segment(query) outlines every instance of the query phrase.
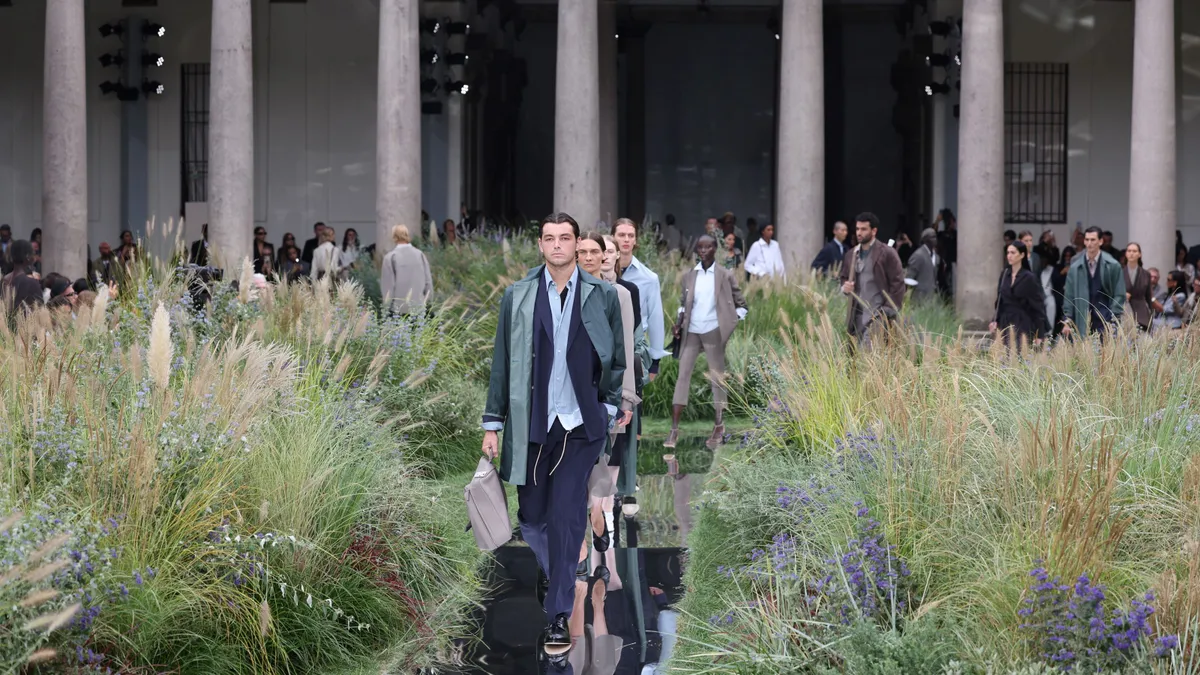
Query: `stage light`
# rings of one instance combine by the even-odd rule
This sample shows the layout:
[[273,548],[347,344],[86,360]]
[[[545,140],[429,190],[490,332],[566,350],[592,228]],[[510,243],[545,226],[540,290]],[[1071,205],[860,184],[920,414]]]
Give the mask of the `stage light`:
[[469,91],[469,84],[459,81],[454,82],[448,83],[447,88],[450,92],[466,95]]
[[425,49],[420,51],[420,59],[422,63],[431,64],[436,64],[439,59],[439,55],[437,51],[432,49]]
[[461,53],[451,53],[446,55],[446,63],[449,65],[466,65],[468,61],[468,55]]
[[962,63],[961,52],[955,54],[954,59],[955,65],[961,67]]
[[446,27],[446,32],[451,35],[465,35],[470,33],[470,24],[463,22],[447,22]]
[[119,83],[114,83],[110,81],[105,81],[99,85],[103,94],[115,94],[120,101],[136,101],[138,98],[138,91],[131,87],[127,87]]
[[163,95],[165,92],[165,88],[160,82],[153,80],[148,80],[143,82],[142,87],[142,91],[148,96],[152,94],[157,95]]
[[420,21],[420,30],[432,34],[437,34],[441,28],[440,23],[437,19],[425,19]]
[[928,30],[931,35],[945,37],[950,35],[954,27],[949,22],[943,21],[933,21],[929,23]]
[[142,32],[147,37],[156,37],[161,38],[165,36],[165,27],[160,24],[154,23],[147,23],[143,25]]
[[937,94],[948,94],[950,91],[950,85],[943,83],[933,83],[925,85],[925,93],[929,96],[933,96]]
[[97,58],[103,67],[118,66],[124,64],[124,58],[119,54],[115,55],[111,54],[104,54]]
[[951,62],[949,55],[942,53],[944,54],[933,54],[926,57],[926,65],[932,67],[947,67]]
[[121,85],[110,81],[104,81],[99,86],[103,94],[107,95],[108,94],[117,92],[121,89]]
[[154,53],[143,54],[142,61],[143,65],[149,67],[149,66],[162,67],[165,65],[165,59],[161,55]]
[[443,110],[443,105],[441,101],[423,101],[421,104],[421,111],[423,115],[440,115]]
[[122,25],[119,23],[112,23],[110,24],[104,24],[99,27],[99,31],[102,37],[108,37],[112,35],[122,35],[124,30]]
[[436,92],[438,88],[438,84],[436,80],[431,78],[426,78],[421,81],[421,92],[429,94]]

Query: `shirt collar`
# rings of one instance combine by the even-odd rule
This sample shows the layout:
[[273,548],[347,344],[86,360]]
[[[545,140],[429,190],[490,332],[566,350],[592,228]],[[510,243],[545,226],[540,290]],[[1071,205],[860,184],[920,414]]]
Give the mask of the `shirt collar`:
[[716,263],[715,262],[708,268],[710,269],[705,270],[702,262],[697,264],[694,269],[698,272],[702,273],[715,274]]
[[[577,264],[573,270],[572,274],[567,283],[567,290],[575,287],[579,277],[579,268]],[[543,271],[543,276],[548,289],[553,282],[553,280],[549,272],[548,266],[544,266]],[[557,289],[561,292],[562,289]]]

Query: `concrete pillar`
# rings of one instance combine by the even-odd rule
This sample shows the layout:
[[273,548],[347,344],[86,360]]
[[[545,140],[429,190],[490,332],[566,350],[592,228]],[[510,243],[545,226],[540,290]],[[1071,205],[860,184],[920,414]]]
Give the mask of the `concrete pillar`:
[[1176,158],[1175,3],[1165,0],[1138,0],[1135,4],[1129,219],[1130,240],[1140,243],[1146,267],[1156,266],[1161,270],[1174,269],[1174,231],[1176,227]]
[[777,200],[776,227],[786,267],[790,270],[807,270],[823,244],[825,181],[823,25],[822,0],[784,0],[782,10],[780,81],[777,162]]
[[461,220],[461,209],[464,199],[464,121],[464,104],[461,96],[451,96],[447,102],[447,175],[446,218],[452,219],[458,224]]
[[1004,198],[1004,91],[1003,0],[971,0],[964,2],[958,168],[959,185],[957,245],[958,251],[957,273],[955,277],[955,303],[958,314],[968,328],[985,328],[993,315],[997,279],[1003,262]]
[[86,275],[88,234],[86,107],[85,26],[84,0],[46,0],[44,70],[42,226],[43,232],[42,273],[59,272],[74,280]]
[[598,4],[596,0],[558,0],[555,125],[554,209],[572,215],[583,229],[592,229],[600,217],[599,142]]
[[600,0],[599,13],[599,77],[600,217],[610,225],[618,217],[619,199],[618,78],[618,70],[616,4],[615,0]]
[[377,250],[381,253],[391,248],[391,228],[404,223],[412,230],[421,222],[421,133],[419,41],[419,12],[417,0],[380,0],[378,63],[376,236]]
[[224,267],[229,278],[237,278],[243,259],[250,256],[254,219],[254,160],[253,156],[254,136],[251,0],[212,0],[211,66],[209,134],[209,240],[217,265]]

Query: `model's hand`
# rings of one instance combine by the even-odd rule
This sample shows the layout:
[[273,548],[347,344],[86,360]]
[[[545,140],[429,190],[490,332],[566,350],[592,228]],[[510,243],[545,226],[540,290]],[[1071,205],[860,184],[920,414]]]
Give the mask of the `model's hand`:
[[499,454],[498,432],[494,431],[485,431],[482,446],[482,451],[489,459],[494,460]]
[[1068,323],[1063,325],[1062,334],[1064,336],[1070,336],[1072,332],[1072,328],[1070,323]]
[[846,281],[842,286],[842,293],[849,295],[854,293],[855,286],[855,282],[851,281]]
[[631,422],[633,414],[633,410],[627,410],[622,412],[621,416],[618,419],[618,424],[617,426],[622,428],[628,426]]
[[994,333],[997,331],[997,326],[998,328],[997,322],[994,321],[989,323],[989,329],[988,327],[989,332]]
[[648,376],[648,380],[649,382],[653,382],[656,378],[657,377],[657,373],[650,373]]

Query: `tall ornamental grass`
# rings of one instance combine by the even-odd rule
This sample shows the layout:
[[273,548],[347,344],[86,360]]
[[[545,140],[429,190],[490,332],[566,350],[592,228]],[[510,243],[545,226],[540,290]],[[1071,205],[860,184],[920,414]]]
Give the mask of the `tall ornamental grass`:
[[0,539],[0,588],[7,608],[0,616],[0,665],[32,663],[48,672],[68,672],[293,673],[332,672],[385,658],[395,669],[410,670],[445,658],[452,636],[466,634],[465,612],[480,591],[477,573],[482,560],[444,488],[426,479],[436,459],[421,450],[432,443],[424,415],[389,407],[398,389],[424,387],[433,399],[440,384],[471,368],[455,329],[379,321],[355,284],[216,288],[212,302],[198,309],[167,265],[146,263],[130,270],[117,298],[90,309],[47,311],[0,323],[0,417],[8,433],[0,438],[0,513],[9,516]]
[[[1200,463],[1194,451],[1200,432],[1200,412],[1193,403],[1200,392],[1200,341],[1194,332],[1172,332],[1145,339],[1126,332],[1104,345],[1087,341],[1015,353],[906,326],[875,351],[849,356],[831,315],[823,314],[788,329],[773,351],[772,399],[761,414],[759,428],[715,468],[705,489],[708,493],[692,534],[683,637],[673,672],[905,672],[1020,673],[1041,671],[1190,673],[1200,671],[1195,634],[1200,616]],[[862,587],[872,588],[874,613],[844,599]],[[877,524],[864,534],[863,518]]]

